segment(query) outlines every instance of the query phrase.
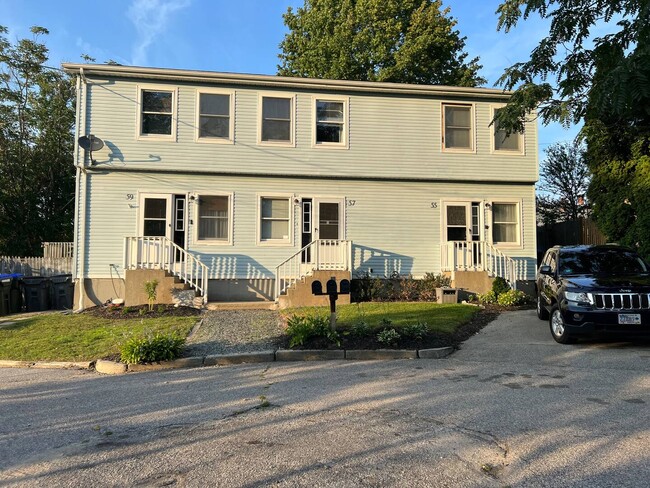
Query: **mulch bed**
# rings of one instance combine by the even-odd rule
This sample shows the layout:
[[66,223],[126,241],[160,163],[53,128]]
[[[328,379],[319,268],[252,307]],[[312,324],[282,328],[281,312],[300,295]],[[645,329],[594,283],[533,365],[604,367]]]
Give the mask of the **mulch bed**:
[[110,319],[156,318],[167,317],[179,317],[196,316],[200,314],[201,310],[190,307],[176,307],[172,305],[154,305],[153,311],[149,311],[148,305],[141,305],[139,306],[99,306],[87,309],[82,312],[96,317]]
[[[426,334],[421,341],[402,337],[397,344],[391,347],[378,342],[375,334],[365,337],[355,337],[341,334],[341,342],[339,347],[323,338],[313,338],[309,340],[301,347],[294,347],[293,349],[387,349],[423,349],[445,347],[451,346],[458,350],[461,343],[480,331],[485,326],[497,318],[501,311],[521,309],[521,307],[515,307],[507,308],[489,305],[484,308],[480,309],[470,321],[462,325],[451,334],[437,333]],[[288,340],[283,347],[288,347]]]

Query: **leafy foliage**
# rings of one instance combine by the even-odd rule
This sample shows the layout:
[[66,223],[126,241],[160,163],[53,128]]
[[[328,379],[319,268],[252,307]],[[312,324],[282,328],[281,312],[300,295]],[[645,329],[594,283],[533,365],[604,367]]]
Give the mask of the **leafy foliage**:
[[492,290],[496,297],[510,290],[510,286],[504,278],[500,277],[496,277],[493,281],[492,286]]
[[507,108],[498,112],[499,126],[508,130],[522,130],[524,121],[529,112],[537,110],[544,122],[557,121],[567,126],[585,119],[589,110],[594,109],[602,113],[607,110],[617,116],[625,116],[637,107],[648,107],[650,100],[650,29],[650,5],[647,1],[629,0],[504,0],[497,10],[499,17],[498,28],[507,32],[521,20],[536,15],[551,20],[549,33],[532,52],[528,61],[516,63],[507,69],[499,81],[507,90],[515,90]]
[[497,303],[502,306],[512,306],[523,305],[529,302],[530,298],[523,292],[519,290],[509,290],[500,294],[497,299]]
[[589,171],[585,158],[585,148],[581,145],[566,143],[557,143],[550,146],[545,150],[546,156],[540,167],[540,183],[538,187],[543,193],[537,195],[537,206],[538,222],[545,224],[552,224],[587,217],[589,213],[589,207],[586,202],[586,198],[590,177]]
[[175,333],[168,334],[156,333],[133,337],[123,344],[121,351],[121,361],[128,364],[149,363],[175,359],[180,356],[185,339]]
[[484,294],[478,294],[477,297],[479,303],[484,304],[489,304],[496,303],[497,301],[497,295],[494,291],[490,290]]
[[394,328],[387,328],[380,331],[377,335],[377,341],[381,344],[387,346],[394,346],[400,340],[401,336]]
[[451,17],[449,8],[443,8],[441,0],[305,0],[304,6],[296,9],[289,8],[284,15],[284,22],[289,30],[281,44],[279,75],[366,81],[378,81],[423,84],[439,84],[459,86],[476,86],[486,82],[477,74],[481,67],[477,58],[469,60],[465,48],[465,40],[455,28],[456,20]]
[[339,344],[340,340],[338,333],[331,330],[328,317],[318,314],[295,314],[288,317],[286,333],[289,338],[289,347],[303,346],[309,340],[313,338],[324,338],[332,343]]
[[424,322],[418,322],[413,324],[409,324],[403,327],[402,330],[404,336],[416,340],[422,340],[429,330],[428,324]]
[[144,284],[144,288],[148,298],[149,311],[153,311],[155,301],[157,297],[157,287],[159,283],[158,280],[154,280],[146,281]]
[[0,254],[19,255],[39,255],[42,241],[72,241],[74,186],[74,168],[72,159],[74,143],[73,129],[75,117],[73,108],[76,94],[72,79],[65,74],[45,67],[48,57],[48,48],[37,40],[48,33],[47,29],[32,26],[33,38],[19,40],[12,44],[7,38],[8,30],[0,25]]
[[426,273],[421,281],[409,275],[401,275],[395,271],[388,277],[372,277],[368,272],[358,274],[352,282],[352,300],[357,302],[368,301],[434,301],[436,297],[436,289],[450,286],[451,282],[450,278],[440,274]]

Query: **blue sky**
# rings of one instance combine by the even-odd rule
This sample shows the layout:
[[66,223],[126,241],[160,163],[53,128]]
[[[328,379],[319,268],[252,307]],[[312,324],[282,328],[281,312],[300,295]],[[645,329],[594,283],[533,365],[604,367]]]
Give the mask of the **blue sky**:
[[[50,35],[44,40],[50,49],[51,65],[56,66],[62,62],[82,62],[80,55],[84,53],[96,58],[98,63],[112,59],[122,64],[263,74],[275,74],[278,60],[279,45],[286,31],[281,17],[288,7],[297,7],[303,4],[302,0],[116,0],[109,1],[80,0],[0,0],[0,24],[9,28],[9,36],[14,39],[29,36],[29,26],[38,25],[48,28]],[[539,40],[548,32],[547,24],[537,19],[529,19],[508,34],[496,31],[497,19],[495,12],[500,0],[444,0],[444,4],[450,7],[452,16],[458,20],[458,29],[467,39],[467,50],[471,57],[479,56],[483,67],[481,74],[488,79],[488,86],[492,86],[507,66],[526,59]],[[578,131],[576,127],[566,130],[555,123],[545,127],[540,123],[540,151],[552,142],[572,140]]]

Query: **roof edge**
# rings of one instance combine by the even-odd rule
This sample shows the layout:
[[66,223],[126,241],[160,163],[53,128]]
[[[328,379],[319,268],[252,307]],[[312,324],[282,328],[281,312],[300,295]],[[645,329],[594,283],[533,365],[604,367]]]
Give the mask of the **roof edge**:
[[309,89],[385,93],[421,95],[460,96],[506,99],[510,97],[511,92],[493,88],[483,88],[461,87],[438,85],[424,85],[378,82],[338,80],[278,76],[272,75],[246,74],[192,70],[99,64],[67,63],[62,63],[63,70],[71,74],[79,74],[83,68],[83,74],[90,76],[94,75],[136,78],[159,79],[182,81],[197,81],[211,83],[225,83],[239,85],[249,85]]

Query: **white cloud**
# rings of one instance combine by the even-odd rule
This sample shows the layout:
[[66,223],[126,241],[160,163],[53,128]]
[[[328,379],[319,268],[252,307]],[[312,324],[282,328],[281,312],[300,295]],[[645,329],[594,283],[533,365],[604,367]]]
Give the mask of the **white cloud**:
[[137,38],[133,46],[132,61],[132,65],[145,65],[147,62],[147,50],[152,43],[155,37],[163,33],[167,25],[170,14],[189,6],[191,0],[134,0],[127,12],[128,19],[135,25],[137,33]]

